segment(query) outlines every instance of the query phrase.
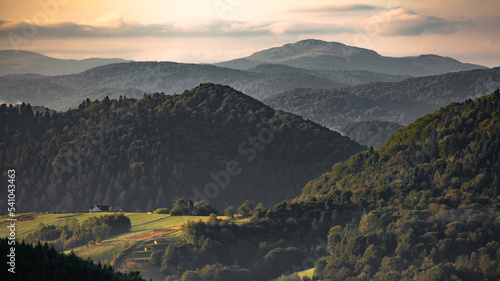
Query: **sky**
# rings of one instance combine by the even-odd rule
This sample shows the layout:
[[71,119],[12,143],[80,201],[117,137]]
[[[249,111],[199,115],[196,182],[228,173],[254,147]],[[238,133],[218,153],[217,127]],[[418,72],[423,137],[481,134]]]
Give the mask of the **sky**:
[[63,59],[81,59],[94,57],[109,58],[121,58],[139,61],[168,61],[202,63],[213,63],[247,56],[257,51],[307,39],[316,39],[339,42],[350,45],[374,50],[383,56],[414,56],[422,54],[433,54],[452,57],[461,61],[493,67],[500,66],[500,1],[496,0],[359,0],[353,1],[295,0],[112,0],[0,0],[0,50],[28,50]]

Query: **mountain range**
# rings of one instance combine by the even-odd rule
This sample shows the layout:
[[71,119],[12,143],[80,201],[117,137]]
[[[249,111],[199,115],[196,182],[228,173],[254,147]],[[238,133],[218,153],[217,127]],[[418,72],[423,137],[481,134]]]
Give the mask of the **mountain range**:
[[[0,104],[0,167],[16,170],[16,211],[82,212],[95,203],[120,206],[129,212],[149,212],[159,208],[172,208],[171,215],[184,215],[182,206],[202,206],[214,210],[199,199],[219,209],[240,205],[239,215],[252,217],[236,222],[223,220],[212,214],[204,221],[189,221],[175,230],[180,239],[170,240],[152,253],[149,260],[169,280],[267,280],[304,269],[314,268],[314,280],[500,280],[500,194],[500,68],[486,68],[432,55],[389,59],[369,50],[316,40],[306,40],[255,53],[249,57],[213,65],[185,64],[169,62],[133,62],[104,65],[71,75],[51,76],[29,73],[0,76],[0,100],[23,102],[17,105]],[[0,205],[7,206],[8,190],[4,188],[0,195]],[[58,226],[61,237],[69,238],[69,225]],[[172,238],[173,233],[154,230],[150,234]],[[87,247],[111,247],[106,242],[89,243]],[[124,251],[147,253],[134,246]],[[90,227],[86,230],[98,235],[100,228]],[[210,83],[198,84],[205,81],[223,83],[234,87]],[[228,208],[226,214],[233,217],[235,209]],[[45,258],[42,269],[46,270],[50,260]],[[55,228],[41,225],[39,232]],[[5,171],[1,177],[3,182],[9,182]],[[58,109],[32,106],[27,102]],[[149,235],[145,243],[153,243]]]
[[452,58],[433,55],[423,55],[411,57],[385,57],[372,50],[349,46],[336,42],[328,42],[320,40],[309,39],[294,43],[268,49],[257,52],[247,57],[218,63],[216,65],[238,69],[246,70],[264,63],[282,64],[294,67],[315,70],[325,70],[329,71],[336,70],[362,70],[395,75],[421,76],[436,75],[451,72],[462,71],[476,69],[485,69],[486,67],[473,64],[462,63]]
[[404,125],[408,124],[425,114],[433,112],[452,102],[457,102],[478,97],[500,88],[500,68],[491,68],[493,69],[474,70],[431,76],[411,78],[403,81],[390,83],[381,82],[340,89],[296,89],[284,92],[263,101],[271,107],[300,115],[333,129],[340,130],[351,123],[362,121],[388,121]]
[[324,78],[305,73],[293,72],[271,74],[237,70],[210,65],[188,64],[169,62],[128,62],[97,67],[77,74],[49,77],[31,77],[24,79],[14,76],[0,77],[0,100],[9,103],[23,102],[45,106],[59,110],[64,110],[76,107],[84,99],[102,99],[106,96],[117,98],[121,95],[138,98],[145,93],[161,92],[174,93],[179,93],[205,82],[210,82],[229,85],[254,97],[260,99],[274,95],[283,91],[303,86],[315,88],[339,88],[347,85]]
[[121,59],[112,59],[92,58],[81,60],[70,60],[58,59],[42,55],[38,53],[18,50],[0,50],[0,76],[12,74],[28,74],[53,75],[62,75],[74,73],[77,73],[99,66],[115,63],[127,62],[127,60]]
[[[432,55],[407,58],[390,58],[381,56],[370,50],[347,46],[339,43],[316,40],[305,40],[296,43],[261,51],[243,59],[211,65],[201,64],[188,64],[169,62],[128,62],[118,59],[61,60],[26,51],[0,51],[0,85],[0,101],[6,103],[27,103],[46,106],[58,110],[65,110],[76,107],[83,99],[117,98],[121,95],[138,98],[145,93],[162,92],[179,93],[192,88],[201,83],[210,82],[228,85],[262,101],[283,92],[297,88],[328,89],[336,89],[376,82],[400,82],[413,76],[430,75],[484,67],[476,65],[464,64],[452,59]],[[245,67],[235,66],[244,61]]]

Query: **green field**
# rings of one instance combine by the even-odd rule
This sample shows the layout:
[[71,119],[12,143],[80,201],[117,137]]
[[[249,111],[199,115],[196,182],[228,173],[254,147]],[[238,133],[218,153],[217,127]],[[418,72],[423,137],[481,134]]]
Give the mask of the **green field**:
[[[64,220],[71,218],[75,218],[81,221],[89,217],[98,215],[99,213],[81,213],[49,214],[40,214],[30,213],[28,214],[22,214],[15,216],[18,220],[16,223],[16,238],[22,240],[42,223],[46,225],[53,225],[64,222]],[[4,215],[1,217],[0,228],[0,237],[5,237],[8,235],[6,226],[9,224],[5,221],[10,217]]]
[[[313,277],[315,268],[310,268],[312,269],[308,269],[303,271],[297,272],[298,276],[302,278],[306,276],[310,278],[312,278]],[[274,279],[269,281],[278,281],[278,278]],[[290,276],[292,275],[289,275],[286,277]]]
[[[111,262],[113,258],[113,253],[117,254],[122,251],[128,245],[138,243],[149,243],[148,233],[161,235],[161,230],[167,230],[172,227],[177,227],[190,220],[205,220],[209,217],[183,216],[176,216],[172,217],[167,214],[126,213],[124,215],[128,217],[131,221],[132,228],[129,232],[110,237],[95,245],[89,246],[83,246],[71,249],[78,255],[84,258],[91,257],[94,261]],[[56,225],[63,222],[67,219],[73,218],[81,221],[93,216],[99,216],[112,213],[85,213],[63,214],[40,214],[31,213],[27,214],[21,214],[17,216],[18,220],[16,223],[16,238],[22,240],[42,223],[46,225]],[[0,224],[0,234],[2,238],[8,236],[7,222],[8,216],[2,216]],[[179,230],[169,231],[169,232],[161,236],[169,239],[178,239]]]
[[[131,220],[131,231],[110,237],[94,245],[86,245],[67,250],[66,252],[74,251],[79,256],[83,258],[89,257],[96,262],[111,263],[115,256],[123,252],[122,258],[118,259],[118,263],[114,268],[118,269],[122,265],[129,260],[140,261],[148,266],[147,260],[152,252],[144,251],[144,246],[149,245],[154,246],[155,251],[164,252],[168,244],[180,239],[180,226],[185,223],[191,220],[201,220],[206,221],[209,217],[193,216],[171,216],[167,214],[124,213]],[[75,219],[82,221],[92,216],[100,216],[113,213],[76,213],[54,214],[41,214],[31,213],[18,215],[16,225],[16,238],[22,240],[42,223],[45,225],[51,225],[64,224],[66,219]],[[5,238],[8,234],[7,223],[8,216],[2,216],[0,224],[0,235]],[[156,275],[158,269],[151,269],[156,272],[143,272],[144,276],[152,277]],[[248,222],[249,218],[230,221],[240,224]],[[158,238],[166,239],[164,243],[156,244],[153,242]],[[129,246],[130,250],[124,251]],[[145,271],[150,271],[148,267]]]
[[74,249],[75,253],[79,256],[83,258],[89,257],[95,261],[100,261],[109,264],[113,259],[113,254],[117,254],[124,250],[127,246],[132,243],[128,241],[103,241],[103,242],[93,245],[89,247],[85,246]]
[[[185,216],[179,216],[171,217],[167,214],[126,213],[125,214],[131,221],[132,228],[130,232],[118,236],[123,236],[134,235],[141,232],[154,230],[155,229],[172,227],[181,225],[190,220],[208,219],[207,217]],[[37,214],[33,213],[25,214],[21,214],[17,216],[18,220],[16,223],[16,238],[22,240],[42,223],[46,225],[55,225],[59,223],[63,223],[67,219],[73,218],[81,221],[93,216],[99,216],[113,213],[88,213],[56,214]],[[0,237],[5,237],[8,235],[7,222],[8,216],[2,216],[0,224]],[[117,238],[115,237],[111,237],[107,239]]]

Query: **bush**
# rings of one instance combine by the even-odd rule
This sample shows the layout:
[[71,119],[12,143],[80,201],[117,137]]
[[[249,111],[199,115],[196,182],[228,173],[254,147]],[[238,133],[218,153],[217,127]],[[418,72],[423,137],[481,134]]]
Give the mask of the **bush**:
[[153,213],[154,214],[169,214],[170,212],[171,211],[167,208],[160,208],[156,209]]
[[239,215],[240,213],[243,217],[247,217],[251,215],[252,215],[254,209],[253,202],[249,200],[246,200],[238,209]]
[[233,219],[235,214],[236,214],[236,209],[234,207],[230,206],[226,208],[225,212],[225,216],[227,216],[231,218],[232,219]]
[[172,209],[170,213],[173,216],[193,215],[198,216],[208,216],[211,214],[218,214],[218,210],[211,206],[209,204],[202,200],[195,203],[191,200],[186,200],[183,198],[177,200]]
[[161,253],[157,251],[153,251],[155,252],[152,252],[149,258],[149,263],[151,263],[153,265],[160,265],[161,263]]
[[34,231],[27,236],[26,240],[31,243],[36,243],[40,241],[48,242],[55,246],[58,250],[62,250],[84,245],[88,245],[90,241],[100,242],[111,235],[115,235],[129,231],[131,227],[130,219],[122,214],[115,214],[111,215],[104,215],[96,217],[91,217],[79,223],[76,219],[67,219],[64,224],[55,226],[55,225],[46,226],[42,224]]

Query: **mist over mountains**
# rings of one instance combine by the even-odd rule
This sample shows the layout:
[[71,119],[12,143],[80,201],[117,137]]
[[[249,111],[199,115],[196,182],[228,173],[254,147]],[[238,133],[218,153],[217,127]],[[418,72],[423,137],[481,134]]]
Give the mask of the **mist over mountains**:
[[[336,89],[376,82],[400,82],[413,76],[430,75],[474,69],[486,69],[481,66],[461,63],[452,59],[432,55],[402,58],[390,58],[381,56],[370,50],[348,46],[339,43],[316,40],[305,40],[296,43],[257,52],[246,58],[212,65],[168,62],[128,62],[118,59],[59,60],[30,52],[0,51],[0,78],[0,101],[7,103],[17,103],[22,102],[45,106],[58,110],[74,108],[84,99],[102,99],[106,96],[117,99],[119,95],[138,98],[144,94],[156,92],[179,93],[206,82],[228,85],[253,97],[262,100],[270,98],[280,93],[297,88],[326,89]],[[48,75],[62,75],[46,77]]]
[[209,82],[228,85],[258,99],[262,99],[293,88],[304,86],[314,88],[340,88],[346,85],[324,78],[305,73],[296,72],[268,74],[236,70],[209,65],[175,63],[171,62],[130,62],[97,67],[77,74],[31,79],[6,79],[0,80],[0,100],[10,103],[16,103],[20,101],[28,102],[32,104],[39,104],[59,110],[65,110],[70,107],[75,108],[83,99],[102,99],[106,96],[117,98],[121,95],[138,98],[144,93],[162,92],[171,93],[181,93],[202,83]]

